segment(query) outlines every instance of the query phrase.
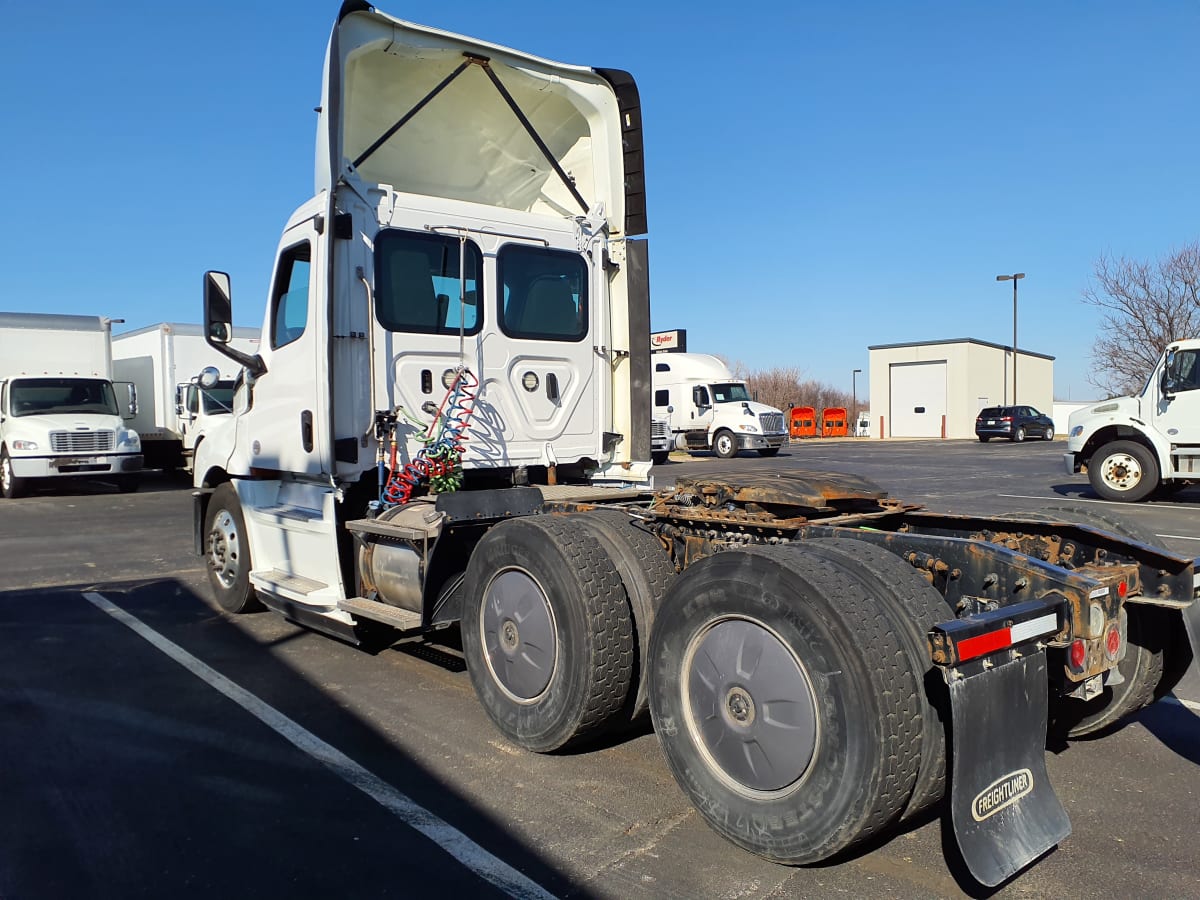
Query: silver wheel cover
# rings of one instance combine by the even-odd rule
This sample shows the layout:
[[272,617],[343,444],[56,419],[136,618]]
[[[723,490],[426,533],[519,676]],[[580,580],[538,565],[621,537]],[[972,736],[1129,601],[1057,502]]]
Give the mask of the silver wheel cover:
[[480,614],[480,630],[485,660],[495,682],[512,700],[526,704],[534,703],[546,692],[555,671],[558,645],[555,618],[544,590],[532,575],[521,569],[508,569],[493,578],[486,587]]
[[1125,453],[1114,453],[1104,458],[1100,467],[1100,475],[1103,482],[1106,486],[1115,491],[1128,491],[1137,487],[1144,477],[1144,473],[1138,460],[1129,454]]
[[681,683],[684,715],[692,737],[713,771],[740,793],[757,797],[785,792],[803,779],[816,753],[820,738],[815,694],[802,663],[776,633],[758,621],[730,617],[711,624],[694,635],[684,655]]

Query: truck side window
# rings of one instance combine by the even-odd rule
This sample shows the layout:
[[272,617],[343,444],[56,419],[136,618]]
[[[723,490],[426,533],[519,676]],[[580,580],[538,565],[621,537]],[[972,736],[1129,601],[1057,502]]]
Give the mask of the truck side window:
[[1200,351],[1191,350],[1177,352],[1173,368],[1175,377],[1173,388],[1176,392],[1181,392],[1200,389]]
[[277,349],[296,341],[303,333],[306,326],[308,309],[311,250],[307,242],[288,249],[281,257],[275,278],[271,320],[271,348]]
[[[386,330],[434,334],[457,334],[461,327],[465,334],[477,334],[481,326],[479,296],[482,255],[477,245],[469,240],[463,247],[458,236],[409,232],[388,228],[377,235],[375,245],[375,317]],[[460,284],[460,254],[464,262],[465,282]]]
[[587,266],[578,253],[511,244],[502,248],[498,255],[498,269],[501,288],[501,329],[509,337],[563,341],[580,341],[586,336],[588,328],[587,285]]
[[670,405],[669,394],[669,389],[663,389],[655,391],[655,406],[664,407]]

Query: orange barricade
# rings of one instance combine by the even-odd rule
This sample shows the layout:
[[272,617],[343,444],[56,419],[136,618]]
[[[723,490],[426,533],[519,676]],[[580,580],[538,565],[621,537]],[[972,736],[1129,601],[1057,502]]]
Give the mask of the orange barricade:
[[849,434],[847,412],[846,408],[836,407],[823,409],[822,416],[822,437],[845,437]]
[[816,424],[816,410],[808,405],[803,407],[793,407],[790,412],[789,425],[789,435],[793,438],[802,438],[815,437],[817,433]]

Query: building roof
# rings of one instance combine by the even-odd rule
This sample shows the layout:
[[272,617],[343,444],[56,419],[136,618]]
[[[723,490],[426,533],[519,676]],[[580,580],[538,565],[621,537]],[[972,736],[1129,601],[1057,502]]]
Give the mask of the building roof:
[[[1009,352],[1014,349],[1009,345],[1003,345],[972,338],[949,339],[876,345],[869,346],[867,350],[881,350],[966,343]],[[1016,352],[1022,355],[1037,357],[1053,361],[1055,356],[1018,348]]]

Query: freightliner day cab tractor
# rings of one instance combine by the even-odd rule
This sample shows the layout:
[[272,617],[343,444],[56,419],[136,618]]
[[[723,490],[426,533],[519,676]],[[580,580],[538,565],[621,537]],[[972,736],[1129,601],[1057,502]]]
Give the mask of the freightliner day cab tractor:
[[953,831],[972,874],[987,885],[1009,877],[1069,834],[1069,821],[1045,774],[1047,723],[1079,736],[1104,728],[1171,689],[1190,657],[1181,611],[1194,608],[1196,564],[1102,520],[1051,510],[1016,520],[923,512],[856,476],[816,473],[712,473],[655,493],[650,480],[651,377],[640,106],[634,79],[623,71],[570,66],[405,22],[353,1],[343,6],[330,36],[319,109],[315,195],[290,217],[280,241],[258,355],[228,349],[233,317],[228,276],[205,274],[205,333],[243,365],[233,411],[196,453],[196,537],[218,603],[234,614],[263,604],[306,626],[355,643],[382,626],[415,638],[457,624],[471,681],[485,712],[508,740],[532,752],[550,752],[624,728],[648,709],[672,773],[712,827],[740,847],[787,864],[816,863],[864,842],[947,797]]
[[1166,348],[1139,395],[1119,397],[1073,412],[1069,418],[1067,451],[1063,458],[1068,474],[1086,471],[1093,489],[1105,500],[1139,502],[1154,493],[1174,492],[1200,480],[1200,339],[1175,341]]

